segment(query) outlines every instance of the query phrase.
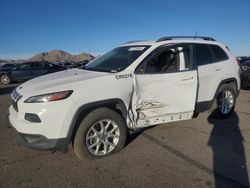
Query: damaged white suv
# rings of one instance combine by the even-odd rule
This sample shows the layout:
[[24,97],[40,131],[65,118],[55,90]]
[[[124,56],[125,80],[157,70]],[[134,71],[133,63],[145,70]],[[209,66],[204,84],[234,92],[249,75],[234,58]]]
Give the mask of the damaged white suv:
[[155,41],[138,41],[130,42],[116,48],[90,63],[86,65],[84,70],[76,69],[68,70],[39,77],[26,82],[15,89],[11,95],[13,104],[9,108],[9,118],[10,122],[17,132],[18,137],[22,144],[33,149],[67,151],[68,145],[72,143],[76,155],[81,159],[89,157],[99,157],[109,155],[123,148],[129,131],[164,123],[191,119],[199,113],[208,110],[213,106],[213,113],[222,118],[228,117],[233,112],[240,87],[239,67],[235,58],[224,44],[220,43],[209,37],[188,37],[165,37]]

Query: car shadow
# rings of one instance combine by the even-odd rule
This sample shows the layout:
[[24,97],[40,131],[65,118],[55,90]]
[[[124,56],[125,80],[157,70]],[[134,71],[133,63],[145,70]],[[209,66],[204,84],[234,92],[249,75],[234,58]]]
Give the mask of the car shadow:
[[10,87],[1,87],[0,90],[0,95],[4,95],[9,94],[18,86],[12,86]]
[[126,147],[136,139],[139,135],[143,133],[146,129],[141,129],[137,130],[138,131],[128,133],[125,145],[124,147]]
[[154,126],[146,127],[137,129],[137,130],[132,131],[128,133],[126,142],[124,147],[126,147],[131,143],[139,136],[145,131],[153,128],[156,127],[155,124]]
[[213,155],[213,168],[215,184],[215,188],[228,187],[249,187],[249,180],[248,176],[247,163],[245,155],[245,151],[243,141],[244,143],[244,139],[240,130],[239,125],[239,118],[237,114],[233,113],[231,117],[223,120],[219,119],[215,119],[209,115],[208,122],[213,126],[211,134],[209,139],[208,144],[212,149]]
[[245,91],[250,90],[250,87],[242,86],[241,85],[241,90],[247,90]]

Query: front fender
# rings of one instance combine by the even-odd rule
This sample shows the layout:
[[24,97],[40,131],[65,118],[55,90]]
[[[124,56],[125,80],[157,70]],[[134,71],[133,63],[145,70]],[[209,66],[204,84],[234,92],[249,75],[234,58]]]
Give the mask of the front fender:
[[114,108],[114,107],[118,110],[119,110],[124,119],[126,120],[127,116],[127,109],[125,104],[122,100],[118,98],[113,98],[115,99],[110,99],[93,102],[85,104],[79,107],[75,113],[69,127],[67,135],[67,141],[69,145],[75,135],[81,122],[87,114],[95,109],[102,107],[107,107]]

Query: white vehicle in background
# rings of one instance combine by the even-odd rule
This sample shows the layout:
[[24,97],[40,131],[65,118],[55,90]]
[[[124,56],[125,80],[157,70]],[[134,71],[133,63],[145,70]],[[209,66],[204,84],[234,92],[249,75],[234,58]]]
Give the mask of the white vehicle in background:
[[11,95],[13,103],[9,109],[9,121],[15,129],[22,144],[33,149],[43,149],[57,151],[67,151],[68,145],[72,143],[76,155],[81,159],[92,157],[102,157],[113,153],[123,148],[129,131],[164,123],[176,121],[188,120],[213,107],[213,114],[223,118],[229,117],[233,112],[240,87],[239,67],[235,58],[224,44],[220,43],[209,37],[188,37],[165,37],[155,41],[138,41],[127,43],[107,53],[86,65],[85,70],[73,69],[51,74],[33,79],[16,88]]

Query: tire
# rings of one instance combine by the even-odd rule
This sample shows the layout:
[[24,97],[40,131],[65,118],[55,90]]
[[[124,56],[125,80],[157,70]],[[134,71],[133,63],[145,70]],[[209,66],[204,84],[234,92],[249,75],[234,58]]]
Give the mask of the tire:
[[193,118],[197,118],[198,117],[200,113],[196,112],[194,112],[193,115],[192,119]]
[[241,87],[241,89],[245,90],[249,90],[250,88],[248,85],[246,85],[242,84]]
[[221,118],[222,119],[230,117],[234,111],[234,110],[236,103],[236,91],[235,87],[231,84],[226,84],[221,86],[216,95],[213,106],[214,106],[214,111],[212,112],[212,116],[217,118]]
[[2,74],[0,78],[1,82],[3,85],[7,85],[11,83],[11,79],[9,75],[7,74]]
[[121,115],[114,111],[107,108],[100,108],[95,110],[94,110],[87,115],[82,121],[76,133],[73,144],[74,151],[78,158],[82,160],[94,158],[98,158],[110,155],[120,150],[124,147],[127,137],[127,129],[126,124],[124,120]]

